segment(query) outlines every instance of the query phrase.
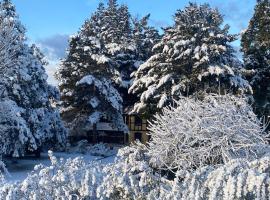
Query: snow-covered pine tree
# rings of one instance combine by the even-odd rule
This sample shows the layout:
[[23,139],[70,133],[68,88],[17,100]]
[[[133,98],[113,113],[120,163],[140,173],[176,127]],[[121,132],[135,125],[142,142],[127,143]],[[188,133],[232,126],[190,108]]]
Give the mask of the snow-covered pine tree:
[[135,104],[133,111],[148,114],[154,113],[164,106],[171,102],[173,98],[177,98],[182,95],[190,95],[201,91],[206,92],[225,93],[225,91],[237,93],[245,91],[250,89],[248,82],[244,80],[238,72],[239,62],[235,56],[233,48],[229,43],[235,40],[236,36],[228,33],[229,29],[229,25],[222,26],[223,22],[223,18],[218,10],[210,8],[208,4],[200,5],[191,3],[183,10],[179,10],[174,17],[175,23],[172,27],[166,28],[163,36],[160,42],[153,47],[153,56],[140,66],[138,70],[134,75],[135,79],[129,90],[130,94],[136,94],[140,97],[140,101]]
[[[120,27],[118,26],[119,22],[119,17],[117,16],[118,12],[118,7],[117,0],[109,0],[107,8],[104,10],[102,18],[102,31],[101,36],[103,39],[104,40],[108,42],[106,43],[119,43],[120,39],[120,32],[119,34]],[[123,17],[124,19],[124,16]]]
[[250,73],[247,74],[247,78],[249,79],[254,91],[254,96],[255,102],[254,106],[256,111],[259,115],[270,116],[270,84],[269,86],[270,78],[270,0],[259,0],[256,6],[254,15],[250,21],[247,30],[243,33],[241,42],[242,50],[244,54],[244,60],[245,66]]
[[0,121],[1,131],[0,129],[1,146],[4,145],[4,154],[11,154],[14,156],[22,155],[28,150],[33,151],[39,149],[43,143],[51,141],[58,145],[64,145],[64,141],[66,137],[66,131],[63,125],[58,112],[52,104],[59,97],[57,89],[47,84],[47,76],[43,65],[44,63],[43,56],[35,46],[30,47],[26,44],[25,33],[25,29],[22,25],[16,13],[15,7],[10,0],[3,0],[0,4],[0,39],[1,51],[0,56],[1,76],[0,80],[1,94],[0,104],[1,112],[5,112]]
[[[24,27],[20,26],[20,24],[15,24],[12,19],[17,16],[16,15],[13,5],[11,7],[9,1],[3,1],[0,5],[1,6],[0,21],[1,30],[0,35],[0,47],[1,45],[0,53],[1,73],[6,75],[3,70],[4,70],[8,69],[3,66],[11,65],[14,63],[14,59],[16,55],[15,53],[20,47],[17,41],[20,41],[24,39],[24,35],[23,33],[25,32]],[[11,20],[7,20],[6,16],[9,16]]]
[[[160,36],[158,32],[158,30],[151,26],[149,26],[149,22],[150,14],[149,14],[140,19],[138,17],[132,18],[132,44],[135,48],[135,51],[132,51],[132,56],[130,60],[129,58],[128,66],[122,65],[126,68],[123,69],[127,69],[129,70],[124,73],[122,71],[122,74],[126,74],[126,83],[128,83],[124,85],[124,89],[122,89],[123,96],[124,100],[124,107],[128,109],[126,109],[128,112],[139,99],[137,95],[128,93],[128,88],[132,85],[133,81],[133,74],[138,70],[139,66],[145,62],[152,54],[152,49],[155,44],[160,40]],[[130,66],[132,67],[127,67]]]
[[[114,67],[117,72],[117,76],[114,81],[118,90],[123,98],[124,107],[132,106],[134,104],[133,99],[136,99],[136,97],[132,95],[128,94],[128,89],[132,83],[131,74],[136,71],[139,65],[149,58],[150,51],[159,38],[158,31],[152,27],[148,25],[149,15],[140,20],[137,20],[137,24],[133,23],[132,19],[127,6],[123,5],[118,6],[117,1],[115,0],[110,0],[102,18],[103,23],[101,36],[104,41],[108,57],[115,62]],[[140,29],[138,30],[137,26],[140,26]]]
[[154,27],[150,26],[149,26],[148,22],[150,17],[150,13],[141,19],[135,18],[132,19],[133,23],[133,34],[132,38],[134,42],[136,45],[138,55],[136,56],[139,58],[137,64],[136,62],[136,67],[137,67],[149,58],[152,54],[152,49],[155,44],[160,40],[160,36],[158,32]]
[[[131,22],[131,17],[127,6],[123,5],[119,6],[115,0],[110,0],[107,6],[100,4],[96,12],[85,23],[79,32],[74,36],[70,40],[69,52],[67,57],[63,62],[58,72],[58,76],[60,80],[60,87],[62,99],[62,113],[65,120],[71,129],[77,132],[75,127],[83,127],[83,124],[88,127],[93,123],[97,123],[103,115],[113,120],[121,131],[124,127],[124,123],[121,116],[124,108],[133,104],[133,100],[132,95],[128,95],[128,88],[132,81],[130,76],[146,58],[142,56],[142,51],[146,52],[146,48],[151,49],[151,45],[153,46],[156,39],[151,37],[156,37],[157,33],[154,28],[147,26],[147,20],[144,20],[143,26],[141,32],[141,38],[135,41],[134,36],[134,26]],[[139,42],[145,43],[143,47],[138,45]],[[92,104],[94,98],[98,103]],[[111,97],[117,100],[112,103]],[[109,90],[115,91],[113,95]],[[115,103],[120,104],[115,107]],[[97,85],[103,85],[102,87]]]
[[76,132],[80,129],[90,127],[98,122],[102,118],[106,118],[114,123],[118,129],[125,131],[126,127],[123,120],[122,113],[122,99],[119,93],[114,87],[113,81],[117,80],[117,70],[113,67],[117,65],[117,63],[107,56],[107,49],[105,46],[104,28],[106,31],[106,27],[104,24],[104,17],[105,9],[103,4],[100,4],[98,9],[85,23],[79,32],[70,38],[69,52],[67,57],[63,62],[58,72],[58,76],[60,80],[60,86],[62,105],[62,113],[63,119],[67,122],[68,126],[72,132]]
[[114,81],[116,85],[115,85],[118,90],[123,98],[125,99],[127,93],[127,89],[130,85],[131,80],[130,75],[136,68],[134,67],[136,47],[132,41],[131,37],[132,29],[130,19],[131,19],[130,14],[128,10],[128,7],[124,5],[118,6],[115,0],[110,0],[105,12],[102,20],[104,28],[101,35],[104,40],[106,51],[107,56],[114,62],[114,67],[116,71],[116,76]]

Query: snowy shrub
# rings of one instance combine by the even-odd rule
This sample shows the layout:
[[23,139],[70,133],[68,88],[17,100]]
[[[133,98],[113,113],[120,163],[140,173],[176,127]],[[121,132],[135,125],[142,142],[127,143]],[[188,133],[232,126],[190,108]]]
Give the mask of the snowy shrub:
[[177,105],[173,107],[168,107],[163,110],[163,114],[159,114],[155,116],[155,120],[151,123],[149,128],[151,136],[151,140],[148,147],[149,151],[148,153],[151,157],[151,162],[158,168],[163,168],[172,170],[179,169],[193,170],[206,165],[214,165],[226,163],[235,158],[246,158],[251,160],[263,155],[266,148],[266,140],[267,134],[264,133],[265,127],[253,112],[251,107],[244,98],[236,97],[228,95],[224,96],[210,95],[201,100],[186,98],[182,98],[174,103]]
[[118,154],[117,153],[117,147],[111,147],[108,145],[103,143],[99,143],[97,144],[88,146],[87,149],[87,153],[88,151],[91,155],[96,156],[102,156],[106,157],[114,155]]
[[158,199],[163,200],[179,199],[186,200],[203,200],[208,199],[215,200],[246,199],[250,200],[257,199],[267,199],[270,191],[270,157],[267,156],[257,160],[251,161],[244,159],[237,159],[230,161],[225,165],[220,165],[218,168],[211,166],[200,168],[195,171],[179,170],[174,181],[170,181],[163,177],[152,169],[149,164],[149,158],[146,154],[144,146],[134,146],[125,148],[119,151],[119,156],[118,161],[114,164],[104,168],[106,175],[98,189],[98,194],[97,199],[145,199],[154,200]]
[[152,190],[158,186],[160,177],[149,165],[149,158],[145,153],[146,149],[145,149],[144,145],[137,144],[137,146],[126,147],[119,150],[118,154],[118,158],[114,164],[105,167],[104,171],[106,175],[103,180],[101,185],[98,188],[98,198],[101,199],[144,199]]
[[62,159],[58,160],[57,158],[53,156],[52,152],[48,152],[51,160],[51,166],[47,167],[40,165],[36,166],[34,171],[23,181],[18,183],[12,184],[6,184],[0,187],[0,199],[29,199],[33,200],[40,199],[95,199],[96,195],[96,189],[98,185],[100,185],[101,178],[103,177],[102,172],[102,167],[99,163],[93,164],[94,163],[86,164],[82,158],[69,159],[65,161]]
[[257,199],[264,200],[269,199],[270,189],[270,158],[269,156],[250,162],[243,160],[234,160],[231,162],[216,169],[209,167],[202,168],[192,173],[180,171],[174,182],[167,182],[161,185],[161,187],[156,189],[155,193],[160,195],[155,199],[171,200],[169,199],[194,200],[203,200],[207,199],[212,200],[243,200],[241,199],[252,200]]
[[95,156],[101,156],[105,157],[109,156],[116,155],[119,148],[119,147],[114,146],[110,146],[109,144],[100,143],[94,144],[88,144],[90,143],[86,140],[82,140],[78,142],[77,143],[74,147],[70,147],[69,150],[69,152],[73,152],[87,154],[85,153]]
[[22,182],[11,184],[6,183],[5,185],[0,186],[0,199],[73,199],[136,199],[144,199],[159,183],[160,175],[154,173],[153,169],[149,167],[149,160],[145,152],[145,148],[142,144],[136,147],[135,146],[123,148],[119,152],[117,160],[113,164],[109,164],[105,166],[97,162],[86,164],[81,158],[69,159],[65,161],[62,159],[59,160],[54,157],[50,151],[49,154],[52,164],[48,167],[42,166],[36,166],[34,171]]
[[88,141],[86,140],[82,140],[78,141],[75,147],[69,149],[69,152],[73,151],[71,152],[73,152],[85,154],[86,153],[86,149],[88,145]]
[[145,146],[139,144],[136,146],[126,147],[120,150],[116,162],[106,166],[95,163],[86,164],[81,158],[69,159],[65,161],[61,159],[57,160],[51,153],[49,153],[52,164],[50,167],[36,166],[34,171],[23,181],[18,183],[12,184],[5,183],[0,185],[0,199],[27,199],[31,200],[42,199],[76,199],[92,200],[101,199],[105,200],[112,199],[130,199],[169,200],[173,199],[190,200],[203,200],[208,199],[213,200],[248,199],[246,200],[261,199],[268,199],[270,192],[270,157],[268,156],[250,162],[245,159],[236,159],[218,167],[210,166],[199,168],[195,171],[180,170],[176,173],[176,177],[172,182],[163,177],[149,165],[149,158],[147,154]]

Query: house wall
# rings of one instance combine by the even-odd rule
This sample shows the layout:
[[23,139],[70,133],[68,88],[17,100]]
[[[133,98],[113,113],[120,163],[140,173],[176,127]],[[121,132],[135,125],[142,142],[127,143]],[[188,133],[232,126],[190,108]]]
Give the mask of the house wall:
[[[146,144],[149,140],[149,136],[147,135],[147,131],[139,131],[142,135],[142,141],[140,141],[144,144]],[[131,143],[135,142],[135,133],[138,133],[135,131],[130,131],[129,136],[129,143]]]
[[129,143],[131,143],[135,142],[135,135],[136,133],[140,133],[141,135],[141,142],[145,144],[149,141],[149,135],[147,135],[148,131],[147,130],[147,120],[143,119],[141,124],[136,124],[136,116],[132,115],[126,118],[126,122],[129,128]]

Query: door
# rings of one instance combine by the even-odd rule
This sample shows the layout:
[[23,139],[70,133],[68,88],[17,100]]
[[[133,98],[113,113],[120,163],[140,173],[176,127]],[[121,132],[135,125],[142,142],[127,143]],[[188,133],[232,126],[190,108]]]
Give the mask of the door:
[[142,142],[142,133],[138,132],[136,132],[134,136],[135,141],[138,140],[141,142]]

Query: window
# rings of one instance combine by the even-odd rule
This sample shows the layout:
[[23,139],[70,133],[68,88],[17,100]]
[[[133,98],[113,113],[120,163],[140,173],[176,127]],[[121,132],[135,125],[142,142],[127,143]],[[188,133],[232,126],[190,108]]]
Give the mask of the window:
[[142,126],[142,119],[140,117],[136,116],[135,117],[135,126]]

